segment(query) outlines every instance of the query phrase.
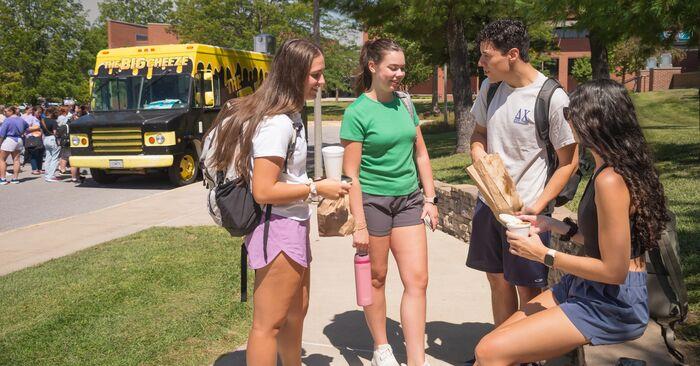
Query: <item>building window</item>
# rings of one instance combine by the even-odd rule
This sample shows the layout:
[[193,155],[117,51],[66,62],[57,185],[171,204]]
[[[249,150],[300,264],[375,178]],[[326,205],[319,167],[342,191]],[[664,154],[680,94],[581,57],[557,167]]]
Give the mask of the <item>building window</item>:
[[136,34],[136,41],[148,41],[148,36],[143,34]]
[[573,28],[558,28],[554,30],[555,36],[560,39],[570,39],[585,38],[589,35],[587,30],[580,30]]

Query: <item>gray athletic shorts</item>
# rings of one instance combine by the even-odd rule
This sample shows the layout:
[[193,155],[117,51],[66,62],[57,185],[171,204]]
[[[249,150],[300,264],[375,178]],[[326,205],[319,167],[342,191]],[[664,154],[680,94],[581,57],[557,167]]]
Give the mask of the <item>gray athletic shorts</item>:
[[408,195],[400,196],[385,196],[362,193],[365,217],[369,234],[373,236],[386,236],[390,234],[392,228],[417,225],[423,223],[421,217],[424,201],[421,190],[418,189]]

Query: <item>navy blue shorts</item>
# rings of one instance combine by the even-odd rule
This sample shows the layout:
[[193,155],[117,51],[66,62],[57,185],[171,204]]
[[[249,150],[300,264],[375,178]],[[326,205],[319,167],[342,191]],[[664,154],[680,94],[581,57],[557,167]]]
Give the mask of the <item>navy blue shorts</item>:
[[647,279],[647,273],[629,271],[626,280],[623,285],[611,285],[583,279],[579,277],[568,274],[562,277],[561,281],[552,287],[552,292],[556,301],[567,317],[588,341],[593,345],[616,344],[636,339],[643,335],[649,320],[649,315],[647,302],[648,296],[646,283]]
[[[472,229],[466,264],[470,268],[489,273],[503,273],[506,280],[513,285],[528,287],[547,287],[548,268],[544,264],[523,258],[510,253],[506,235],[506,229],[496,218],[488,206],[479,199],[476,205],[472,222]],[[549,247],[550,233],[541,233],[540,237],[545,245]]]

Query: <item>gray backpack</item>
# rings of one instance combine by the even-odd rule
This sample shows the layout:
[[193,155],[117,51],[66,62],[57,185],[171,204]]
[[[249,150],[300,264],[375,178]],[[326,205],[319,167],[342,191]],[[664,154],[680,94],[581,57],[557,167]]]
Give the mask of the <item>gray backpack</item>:
[[688,296],[682,273],[678,239],[677,239],[675,215],[669,211],[670,219],[658,243],[659,247],[647,252],[647,270],[648,276],[647,281],[649,316],[661,326],[663,338],[669,352],[681,366],[685,364],[685,356],[675,347],[675,335],[674,331],[676,324],[684,321],[688,313]]

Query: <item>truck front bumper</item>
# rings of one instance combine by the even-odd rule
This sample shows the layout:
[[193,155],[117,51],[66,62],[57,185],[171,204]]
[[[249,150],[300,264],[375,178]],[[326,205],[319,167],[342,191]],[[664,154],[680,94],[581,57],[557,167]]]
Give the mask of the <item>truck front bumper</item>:
[[173,155],[118,155],[86,156],[74,155],[69,158],[70,165],[76,167],[85,168],[108,169],[134,169],[172,167],[174,159]]

